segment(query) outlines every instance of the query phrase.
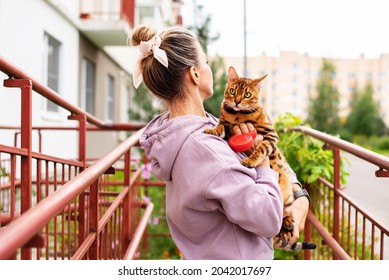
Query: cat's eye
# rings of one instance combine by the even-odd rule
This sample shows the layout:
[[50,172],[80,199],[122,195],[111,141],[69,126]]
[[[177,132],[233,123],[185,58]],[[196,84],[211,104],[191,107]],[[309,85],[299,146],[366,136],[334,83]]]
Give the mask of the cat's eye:
[[245,98],[250,98],[252,95],[253,94],[249,92],[245,92],[244,95]]
[[235,95],[236,91],[235,88],[230,88],[229,92],[231,95]]

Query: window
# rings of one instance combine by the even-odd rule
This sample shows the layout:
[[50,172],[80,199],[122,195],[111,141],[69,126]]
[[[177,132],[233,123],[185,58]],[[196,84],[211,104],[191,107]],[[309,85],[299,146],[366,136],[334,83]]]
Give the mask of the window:
[[115,90],[114,92],[115,81],[113,76],[109,75],[108,74],[107,85],[107,120],[112,121],[114,121],[114,96]]
[[[45,37],[47,45],[47,51],[46,56],[47,62],[46,67],[47,82],[47,86],[54,91],[58,93],[59,91],[59,71],[60,53],[60,49],[61,43],[48,34],[45,34]],[[45,110],[53,112],[58,112],[59,110],[58,106],[51,101],[47,101]]]
[[82,92],[81,107],[89,113],[93,115],[95,114],[95,64],[91,61],[88,59],[84,58],[82,64]]

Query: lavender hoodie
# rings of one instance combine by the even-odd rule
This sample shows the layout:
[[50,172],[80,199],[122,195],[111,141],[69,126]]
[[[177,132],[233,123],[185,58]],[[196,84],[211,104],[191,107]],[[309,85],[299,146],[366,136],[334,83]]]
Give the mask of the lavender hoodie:
[[260,167],[253,169],[245,168],[240,162],[244,155],[232,151],[225,140],[218,137],[202,133],[204,129],[217,125],[217,119],[210,115],[206,117],[192,116],[177,117],[168,121],[168,112],[157,117],[148,124],[144,133],[141,137],[140,142],[151,162],[152,172],[157,178],[166,182],[166,209],[168,225],[173,238],[184,259],[273,259],[274,255],[272,243],[272,237],[278,233],[282,223],[282,199],[278,184],[278,174],[270,168]]

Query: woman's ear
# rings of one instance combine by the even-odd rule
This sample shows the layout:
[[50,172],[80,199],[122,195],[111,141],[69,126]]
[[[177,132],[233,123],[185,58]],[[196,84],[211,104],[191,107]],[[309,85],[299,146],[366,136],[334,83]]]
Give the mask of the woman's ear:
[[191,68],[190,66],[190,78],[193,82],[194,84],[199,85],[200,83],[200,75],[196,67],[192,66]]

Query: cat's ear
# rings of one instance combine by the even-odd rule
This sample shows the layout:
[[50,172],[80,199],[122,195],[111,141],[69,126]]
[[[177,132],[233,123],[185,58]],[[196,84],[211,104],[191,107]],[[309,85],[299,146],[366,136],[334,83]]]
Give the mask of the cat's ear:
[[233,68],[235,67],[230,66],[228,70],[228,82],[236,82],[239,78],[238,74],[237,74],[235,69]]
[[257,79],[254,80],[255,84],[258,90],[259,89],[260,89],[264,79],[266,78],[268,74],[266,74],[262,76]]

